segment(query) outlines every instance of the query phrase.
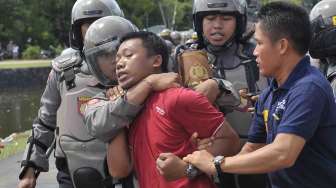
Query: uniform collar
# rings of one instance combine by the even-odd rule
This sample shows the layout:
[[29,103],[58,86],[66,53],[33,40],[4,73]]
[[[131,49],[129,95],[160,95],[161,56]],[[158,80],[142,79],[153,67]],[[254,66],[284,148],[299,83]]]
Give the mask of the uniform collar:
[[288,77],[284,84],[282,86],[278,87],[278,84],[274,78],[272,80],[271,85],[271,89],[273,90],[282,89],[289,90],[294,84],[294,83],[304,75],[306,68],[310,66],[310,60],[309,56],[304,56],[300,61],[295,67]]

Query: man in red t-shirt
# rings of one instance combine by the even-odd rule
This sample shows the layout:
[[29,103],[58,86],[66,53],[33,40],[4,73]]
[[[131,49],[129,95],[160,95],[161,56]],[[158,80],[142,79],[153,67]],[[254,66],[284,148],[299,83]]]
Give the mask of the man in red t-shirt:
[[[185,187],[200,188],[215,187],[210,178],[205,175],[200,175],[193,179],[183,178],[170,182],[166,180],[160,174],[156,167],[156,160],[160,154],[170,152],[181,158],[191,153],[196,150],[195,146],[190,142],[190,138],[194,131],[198,133],[199,138],[217,137],[223,139],[217,139],[209,149],[213,154],[231,155],[237,152],[239,148],[239,140],[237,135],[229,125],[225,121],[222,113],[221,113],[213,107],[206,97],[192,90],[183,88],[171,88],[163,91],[155,92],[149,96],[145,104],[144,108],[134,121],[130,128],[129,137],[129,142],[131,149],[131,154],[138,179],[141,188],[179,188]],[[145,81],[148,85],[148,87],[152,87],[151,82],[144,79],[149,75],[164,72],[168,59],[168,53],[164,41],[154,34],[149,32],[137,32],[128,34],[121,40],[121,44],[116,56],[118,81],[120,86],[125,90],[129,89],[141,81]],[[181,166],[186,169],[186,164]]]

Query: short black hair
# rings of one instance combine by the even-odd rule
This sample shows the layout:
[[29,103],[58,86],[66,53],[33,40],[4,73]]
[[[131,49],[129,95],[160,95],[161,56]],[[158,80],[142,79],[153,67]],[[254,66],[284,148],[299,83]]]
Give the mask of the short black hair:
[[286,2],[278,1],[269,3],[262,7],[258,13],[258,21],[261,25],[262,29],[268,34],[272,42],[274,42],[282,38],[287,38],[294,48],[300,55],[304,55],[308,50],[312,35],[311,31],[310,22],[308,14],[305,9],[292,3]]
[[169,59],[168,47],[167,46],[165,41],[160,37],[154,33],[146,31],[139,31],[135,32],[131,32],[122,37],[120,41],[120,44],[125,41],[132,39],[141,39],[144,47],[145,47],[149,56],[160,55],[162,58],[161,71],[163,72],[167,72],[167,67]]

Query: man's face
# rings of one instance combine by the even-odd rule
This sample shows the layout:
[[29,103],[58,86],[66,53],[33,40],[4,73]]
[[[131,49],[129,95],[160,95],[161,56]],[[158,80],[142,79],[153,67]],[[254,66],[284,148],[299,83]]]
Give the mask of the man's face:
[[86,38],[85,37],[85,35],[88,29],[91,24],[92,23],[83,23],[80,28],[81,29],[82,39]]
[[97,57],[97,61],[99,68],[106,77],[110,80],[117,80],[116,73],[116,66],[115,57],[115,53],[111,53],[103,55]]
[[119,85],[124,89],[130,88],[139,82],[146,77],[154,72],[153,62],[157,56],[148,56],[147,50],[143,45],[142,40],[137,38],[133,39],[130,39],[123,42],[120,46],[117,53],[116,60],[117,64],[116,71]]
[[234,34],[236,27],[236,18],[233,16],[227,15],[218,14],[214,15],[209,15],[204,17],[203,20],[203,34],[206,39],[213,45],[217,46],[221,46]]
[[258,64],[260,73],[266,77],[270,77],[274,76],[277,71],[281,66],[280,54],[280,50],[279,43],[277,42],[272,42],[267,33],[263,30],[260,22],[256,23],[256,27],[254,36],[257,43],[256,47],[254,50],[253,54],[257,57],[256,60]]

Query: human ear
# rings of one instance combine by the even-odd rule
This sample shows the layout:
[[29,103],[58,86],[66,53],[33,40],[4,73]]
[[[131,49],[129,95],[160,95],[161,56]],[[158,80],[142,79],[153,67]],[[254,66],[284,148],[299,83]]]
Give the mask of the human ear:
[[162,61],[162,56],[160,55],[156,55],[152,58],[154,58],[153,61],[153,62],[152,64],[153,68],[160,68],[163,60]]
[[281,38],[278,42],[278,46],[280,55],[282,55],[286,54],[289,48],[289,43],[288,39],[284,38],[282,40]]

